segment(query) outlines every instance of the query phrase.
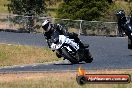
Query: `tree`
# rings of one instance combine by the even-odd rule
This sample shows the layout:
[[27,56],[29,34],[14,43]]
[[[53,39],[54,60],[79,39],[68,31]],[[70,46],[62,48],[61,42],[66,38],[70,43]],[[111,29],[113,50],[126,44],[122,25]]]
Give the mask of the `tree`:
[[45,3],[49,5],[50,6],[58,4],[56,3],[63,1],[61,0],[44,0],[47,2]]
[[[18,17],[13,18],[13,21],[16,25],[16,23],[21,24],[26,23],[26,27],[25,25],[22,29],[24,29],[30,32],[34,31],[35,27],[34,29],[35,22],[34,24],[35,20],[36,19],[32,17],[34,16],[39,16],[37,15],[41,16],[39,15],[43,16],[46,11],[46,7],[45,0],[9,0],[10,2],[8,5],[8,9],[10,13],[21,15],[27,16],[29,17],[16,16]],[[19,23],[22,21],[24,21],[23,23]]]
[[107,0],[109,4],[110,3],[113,3],[113,0]]
[[9,12],[12,12],[13,14],[24,15],[28,15],[26,14],[31,15],[29,14],[35,15],[39,15],[44,14],[45,10],[46,12],[46,7],[45,0],[8,0],[11,2],[8,4],[8,8]]
[[98,20],[102,15],[103,17],[103,15],[107,9],[108,8],[108,4],[107,0],[69,0],[69,2],[67,3],[63,3],[59,6],[58,13],[58,17],[61,18],[77,19],[88,20]]

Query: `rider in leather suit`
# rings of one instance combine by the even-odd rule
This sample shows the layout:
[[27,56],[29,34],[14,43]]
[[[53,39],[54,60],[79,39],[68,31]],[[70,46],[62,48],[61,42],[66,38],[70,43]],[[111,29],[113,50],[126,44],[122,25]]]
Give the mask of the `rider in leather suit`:
[[124,30],[123,32],[124,27],[124,23],[125,25],[127,21],[127,18],[126,18],[124,10],[119,10],[116,14],[118,21],[118,26],[119,36],[122,37],[123,35]]
[[[76,49],[79,54],[79,49],[80,51],[79,47],[83,46],[83,45],[80,41],[77,34],[73,33],[70,33],[66,31],[68,30],[64,30],[62,26],[59,24],[51,24],[51,22],[47,20],[46,20],[42,23],[42,27],[45,31],[44,35],[46,40],[47,40],[47,42],[50,49],[51,47],[54,52],[54,50],[52,46],[53,41],[52,43],[51,38],[54,32],[57,32],[55,31],[59,32],[59,35],[63,35],[68,36],[67,39],[68,42],[66,42]],[[74,42],[69,39],[73,39],[76,41]],[[76,43],[79,42],[79,45]]]
[[118,21],[118,26],[120,29],[118,30],[123,30],[128,37],[132,39],[132,34],[130,34],[131,32],[131,30],[128,25],[131,24],[132,26],[131,20],[132,22],[132,18],[130,16],[129,18],[125,16],[125,11],[123,10],[119,10],[116,14]]

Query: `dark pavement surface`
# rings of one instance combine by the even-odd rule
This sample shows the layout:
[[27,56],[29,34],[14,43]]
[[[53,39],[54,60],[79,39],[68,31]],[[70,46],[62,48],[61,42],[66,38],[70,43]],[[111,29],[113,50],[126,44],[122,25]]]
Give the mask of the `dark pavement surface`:
[[[6,72],[23,71],[49,71],[66,70],[76,70],[80,65],[84,67],[86,69],[92,69],[90,70],[97,69],[131,69],[132,67],[132,50],[127,49],[127,45],[128,43],[127,38],[112,37],[94,36],[80,36],[80,38],[82,41],[82,42],[90,45],[89,49],[90,49],[91,54],[92,54],[94,59],[92,63],[85,63],[83,62],[79,64],[75,64],[73,65],[71,64],[67,61],[62,61],[46,64],[36,64],[30,65],[16,66],[0,68],[0,72]],[[20,33],[16,33],[0,32],[0,43],[16,44],[27,45],[35,46],[39,47],[43,47],[47,46],[47,45],[43,36],[43,34],[36,34]]]

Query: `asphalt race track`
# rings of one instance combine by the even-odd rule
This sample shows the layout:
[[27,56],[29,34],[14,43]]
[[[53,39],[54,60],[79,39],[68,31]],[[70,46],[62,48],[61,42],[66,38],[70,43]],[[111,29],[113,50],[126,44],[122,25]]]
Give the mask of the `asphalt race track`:
[[[75,64],[73,65],[71,64],[67,61],[60,61],[51,63],[37,64],[30,65],[16,66],[0,68],[0,72],[9,72],[26,71],[50,71],[67,70],[76,70],[80,65],[86,69],[92,69],[90,70],[101,69],[128,69],[132,68],[132,50],[128,50],[127,47],[127,38],[114,37],[92,36],[80,36],[80,38],[82,41],[82,42],[90,45],[90,51],[93,56],[94,59],[92,63],[85,63],[83,62],[79,64]],[[19,33],[14,33],[4,32],[0,32],[0,43],[15,44],[28,45],[40,47],[46,47],[47,45],[43,36],[43,34],[37,34]]]

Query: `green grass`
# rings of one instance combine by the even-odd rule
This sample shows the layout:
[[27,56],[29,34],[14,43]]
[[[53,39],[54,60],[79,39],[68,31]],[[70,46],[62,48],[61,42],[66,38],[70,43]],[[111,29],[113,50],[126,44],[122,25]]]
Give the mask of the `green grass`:
[[50,49],[46,48],[41,48],[28,46],[14,45],[10,45],[0,44],[0,66],[6,66],[15,65],[28,64],[39,63],[50,62],[59,60],[61,60],[57,58],[55,54],[56,53],[53,53]]

